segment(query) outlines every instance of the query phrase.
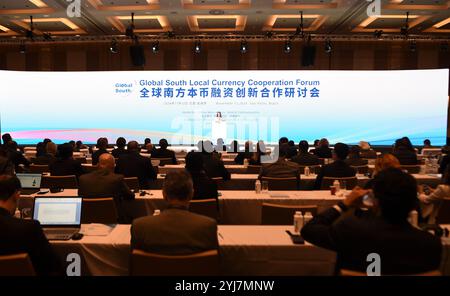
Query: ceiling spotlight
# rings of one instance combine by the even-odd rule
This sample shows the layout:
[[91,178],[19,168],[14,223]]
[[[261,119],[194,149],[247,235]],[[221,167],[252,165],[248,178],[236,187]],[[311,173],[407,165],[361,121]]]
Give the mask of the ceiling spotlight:
[[273,37],[274,33],[270,31],[266,32],[265,36],[269,39],[271,39]]
[[415,40],[411,41],[409,48],[411,52],[416,52],[417,49],[417,45]]
[[26,52],[26,46],[24,42],[21,42],[19,49],[19,51],[21,54],[25,54]]
[[114,38],[111,42],[110,47],[110,52],[114,54],[118,53],[119,51],[118,45],[116,40]]
[[332,51],[332,44],[330,39],[327,39],[325,43],[325,48],[324,48],[326,53],[330,54]]
[[382,38],[383,32],[384,34],[383,30],[375,30],[374,33],[374,37],[379,40],[383,39]]
[[200,41],[196,41],[194,47],[194,53],[196,54],[200,54],[201,52],[201,45]]
[[159,41],[157,41],[153,43],[151,48],[153,53],[156,54],[159,52]]
[[406,15],[406,20],[404,26],[401,27],[400,31],[401,35],[406,36],[408,36],[409,24],[409,12],[407,12]]
[[247,41],[243,40],[241,43],[240,48],[241,53],[243,54],[247,53],[248,49],[248,45]]
[[285,42],[284,48],[284,52],[287,54],[289,54],[290,53],[292,49],[292,45],[291,40],[290,42],[289,40]]

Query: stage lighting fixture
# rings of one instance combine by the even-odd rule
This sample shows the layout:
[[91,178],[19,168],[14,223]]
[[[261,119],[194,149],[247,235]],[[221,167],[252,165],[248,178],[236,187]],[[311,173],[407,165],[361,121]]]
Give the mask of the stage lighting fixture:
[[287,54],[289,54],[291,52],[292,48],[292,44],[290,40],[289,40],[285,42],[284,48],[284,52]]
[[325,52],[329,54],[332,52],[332,44],[330,39],[327,39],[325,43]]
[[129,25],[126,29],[125,35],[128,37],[133,38],[134,36],[134,31],[135,27],[134,22],[134,13],[131,13],[131,23]]
[[406,36],[408,36],[409,24],[409,12],[406,13],[406,18],[405,25],[401,27],[400,31],[401,35]]
[[114,38],[111,42],[110,47],[110,52],[114,54],[118,53],[119,51],[118,45],[116,40]]
[[248,49],[248,45],[247,41],[243,40],[241,43],[240,48],[241,53],[243,54],[247,53]]
[[153,53],[156,54],[159,52],[159,41],[157,41],[153,43],[151,48]]
[[30,16],[30,25],[29,30],[26,30],[26,38],[33,40],[34,40],[34,32],[33,34],[34,29],[33,18],[34,17]]
[[196,54],[200,54],[201,52],[201,43],[200,41],[196,41],[194,47],[194,53]]

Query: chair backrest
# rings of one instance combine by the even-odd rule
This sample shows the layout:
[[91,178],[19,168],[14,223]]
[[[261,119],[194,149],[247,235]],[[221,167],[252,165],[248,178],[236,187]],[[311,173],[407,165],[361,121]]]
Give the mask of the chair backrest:
[[159,161],[159,166],[163,166],[172,164],[172,158],[152,158],[152,162],[155,161]]
[[318,206],[305,206],[287,205],[283,205],[268,203],[263,203],[261,213],[261,225],[289,225],[293,224],[293,217],[296,211],[300,211],[304,214],[309,211],[313,216],[317,214]]
[[186,255],[161,255],[134,249],[132,252],[131,259],[130,274],[134,276],[210,276],[219,275],[219,258],[217,249],[194,254]]
[[436,218],[436,223],[439,224],[450,224],[450,199],[443,199],[437,206],[439,207],[437,211]]
[[85,224],[91,223],[112,224],[116,224],[118,221],[118,215],[115,203],[113,198],[83,198],[82,207],[82,217],[81,221]]
[[307,166],[310,170],[310,174],[311,173],[317,174],[319,171],[321,167],[321,165],[309,165],[311,166],[305,165],[299,165],[301,174],[304,174],[304,171]]
[[[342,276],[367,276],[367,273],[363,272],[345,269],[341,269],[338,273]],[[423,272],[425,273],[413,274],[406,274],[404,275],[413,276],[442,276],[442,273],[438,270],[432,270],[434,271]]]
[[369,168],[368,165],[363,165],[361,166],[350,166],[353,168],[357,171],[358,174],[367,174],[369,172]]
[[267,181],[269,190],[299,190],[300,188],[300,179],[295,177],[283,178],[263,177],[262,176],[261,181]]
[[126,177],[128,178],[124,178],[124,180],[127,185],[130,189],[136,191],[134,192],[138,192],[140,188],[139,185],[139,181],[137,177]]
[[24,253],[16,254],[10,255],[0,256],[0,276],[32,276],[36,275],[32,264],[28,254]]
[[329,187],[333,185],[334,181],[337,180],[342,184],[342,182],[345,182],[346,184],[346,189],[349,190],[353,189],[357,184],[357,178],[355,177],[323,177],[323,179],[321,185],[321,190],[327,190],[331,189]]
[[416,174],[420,173],[421,167],[420,165],[401,165],[401,169],[406,171],[411,174]]
[[191,200],[189,208],[190,211],[194,213],[202,215],[207,216],[215,220],[218,220],[219,216],[218,209],[218,205],[216,200],[214,199],[206,199],[202,200]]
[[50,171],[48,165],[41,165],[31,164],[29,167],[29,171],[30,173],[39,174],[45,173]]
[[260,165],[248,165],[246,170],[245,171],[246,174],[259,174],[260,171],[262,166]]
[[78,183],[77,179],[75,175],[70,175],[66,176],[44,176],[42,177],[41,188],[60,189],[77,189],[78,187]]

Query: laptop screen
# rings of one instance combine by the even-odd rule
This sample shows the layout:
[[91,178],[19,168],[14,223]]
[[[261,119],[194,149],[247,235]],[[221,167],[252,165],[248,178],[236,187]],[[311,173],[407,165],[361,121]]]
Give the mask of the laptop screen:
[[40,189],[42,176],[41,174],[16,174],[16,175],[20,181],[21,185],[22,188],[27,189],[31,189],[33,188]]
[[39,221],[42,226],[52,226],[75,225],[81,225],[81,215],[82,197],[71,197],[57,198],[53,197],[49,198],[37,197],[35,199],[33,214],[33,219]]

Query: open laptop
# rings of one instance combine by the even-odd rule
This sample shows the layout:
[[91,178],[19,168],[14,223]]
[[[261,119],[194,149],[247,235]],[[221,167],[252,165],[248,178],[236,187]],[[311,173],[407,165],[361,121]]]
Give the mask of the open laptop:
[[37,193],[40,191],[42,176],[41,174],[23,174],[20,173],[16,174],[17,177],[20,181],[22,189],[21,190],[21,194],[24,195],[29,195]]
[[44,233],[49,240],[69,240],[75,233],[79,232],[81,225],[81,219],[82,197],[36,197],[34,200],[33,219],[39,221],[43,229]]

